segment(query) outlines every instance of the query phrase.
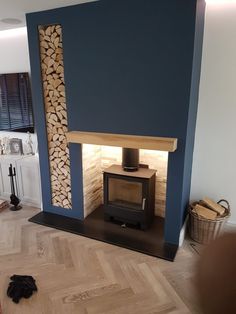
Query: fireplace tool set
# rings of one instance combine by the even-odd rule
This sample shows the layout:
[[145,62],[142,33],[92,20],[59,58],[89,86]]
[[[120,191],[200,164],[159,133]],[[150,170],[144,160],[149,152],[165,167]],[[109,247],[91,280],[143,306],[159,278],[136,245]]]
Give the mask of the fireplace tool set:
[[15,211],[20,210],[22,207],[18,204],[20,203],[20,199],[17,197],[18,193],[18,190],[16,178],[16,171],[14,166],[13,168],[11,163],[9,169],[9,174],[11,187],[10,204],[14,205],[11,208],[10,206],[10,210]]

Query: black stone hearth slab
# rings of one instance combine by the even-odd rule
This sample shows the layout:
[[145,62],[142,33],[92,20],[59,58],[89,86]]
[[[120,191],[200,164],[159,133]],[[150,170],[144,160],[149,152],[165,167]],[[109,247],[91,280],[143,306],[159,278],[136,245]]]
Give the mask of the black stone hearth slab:
[[146,231],[131,227],[122,228],[120,223],[108,222],[103,220],[103,208],[101,205],[83,221],[76,219],[63,216],[46,212],[41,212],[29,219],[29,221],[50,227],[80,235],[97,240],[116,245],[122,247],[140,252],[149,255],[165,259],[173,262],[178,249],[177,245],[168,244],[164,243],[164,219],[159,217],[155,217],[152,226]]

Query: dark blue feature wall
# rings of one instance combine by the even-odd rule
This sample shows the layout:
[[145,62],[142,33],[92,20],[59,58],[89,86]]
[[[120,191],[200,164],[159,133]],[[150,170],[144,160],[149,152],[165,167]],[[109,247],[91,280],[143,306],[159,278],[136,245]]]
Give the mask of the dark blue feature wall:
[[28,14],[27,19],[33,87],[37,131],[39,135],[39,148],[42,177],[44,210],[83,219],[83,195],[80,145],[70,145],[72,179],[72,199],[73,207],[72,211],[54,208],[51,204],[48,159],[39,60],[39,48],[37,30],[37,26],[57,23],[62,24],[66,91],[69,130],[73,130],[170,137],[178,137],[178,150],[169,154],[165,233],[166,242],[178,244],[180,230],[182,226],[189,194],[199,82],[205,5],[203,0],[102,0],[96,2],[36,13]]
[[[181,137],[186,131],[187,111],[189,100],[191,81],[195,23],[195,1],[130,1],[107,1],[107,5],[87,5],[74,13],[63,28],[65,48],[66,76],[70,81],[71,90],[67,95],[69,103],[74,104],[70,120],[70,128],[88,131],[97,131],[118,133],[169,136]],[[76,28],[76,32],[70,32]]]

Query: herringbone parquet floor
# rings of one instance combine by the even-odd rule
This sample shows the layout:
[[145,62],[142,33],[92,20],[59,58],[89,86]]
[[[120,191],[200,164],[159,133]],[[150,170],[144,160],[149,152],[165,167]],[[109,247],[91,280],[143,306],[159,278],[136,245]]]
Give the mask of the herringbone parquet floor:
[[[197,307],[192,280],[194,263],[197,258],[196,254],[187,244],[179,250],[175,263],[173,263],[79,236],[45,227],[28,222],[28,218],[37,213],[36,209],[25,207],[19,212],[4,211],[0,213],[0,299],[4,314],[96,314],[140,314],[169,313],[173,314],[200,313]],[[6,291],[9,281],[9,277],[13,274],[25,274],[32,275],[37,281],[38,291],[29,299],[22,299],[19,304],[14,304],[6,295]]]

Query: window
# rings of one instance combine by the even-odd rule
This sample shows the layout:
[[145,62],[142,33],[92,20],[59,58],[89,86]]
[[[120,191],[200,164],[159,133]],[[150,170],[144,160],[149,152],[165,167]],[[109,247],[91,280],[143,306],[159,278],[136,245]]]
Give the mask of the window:
[[16,73],[12,74],[1,74],[0,77],[0,130],[28,131],[32,131],[34,123],[33,122],[33,118],[32,101],[29,77],[28,73]]

